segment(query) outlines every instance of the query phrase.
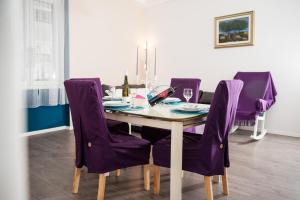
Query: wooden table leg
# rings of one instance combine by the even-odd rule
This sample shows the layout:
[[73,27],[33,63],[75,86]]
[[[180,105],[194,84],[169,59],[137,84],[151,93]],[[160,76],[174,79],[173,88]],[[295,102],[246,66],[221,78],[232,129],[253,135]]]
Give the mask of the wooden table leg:
[[171,167],[170,172],[171,170],[170,185],[170,199],[173,200],[181,200],[182,198],[182,177],[181,179],[182,171],[182,154],[183,134],[183,123],[177,122],[172,122],[171,137]]

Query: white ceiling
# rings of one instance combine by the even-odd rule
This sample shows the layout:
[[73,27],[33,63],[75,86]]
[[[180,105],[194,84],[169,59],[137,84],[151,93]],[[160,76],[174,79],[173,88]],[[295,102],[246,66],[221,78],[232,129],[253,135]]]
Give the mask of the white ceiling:
[[171,0],[135,0],[138,2],[144,5],[145,6],[152,6],[160,4]]

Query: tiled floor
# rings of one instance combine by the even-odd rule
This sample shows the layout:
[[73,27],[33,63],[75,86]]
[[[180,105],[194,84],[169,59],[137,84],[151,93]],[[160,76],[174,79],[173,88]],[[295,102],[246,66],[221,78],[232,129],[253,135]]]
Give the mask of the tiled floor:
[[[230,146],[231,166],[229,170],[229,183],[230,195],[225,197],[222,193],[222,186],[217,184],[213,185],[214,195],[215,199],[223,200],[227,199],[238,200],[279,200],[283,199],[296,200],[300,200],[300,138],[296,138],[272,135],[268,135],[262,141],[254,142],[249,139],[249,133],[244,131],[240,131],[230,136]],[[98,176],[95,174],[82,173],[79,188],[79,194],[75,195],[71,193],[73,169],[74,169],[74,140],[73,133],[68,131],[54,133],[29,137],[29,159],[30,181],[30,194],[31,200],[96,200],[98,181]],[[107,200],[146,200],[153,199],[158,200],[169,199],[169,170],[164,168],[161,170],[161,192],[160,196],[153,195],[153,188],[149,191],[144,191],[143,186],[142,167],[134,167],[121,170],[121,176],[116,178],[113,174],[107,178],[106,191],[105,195]],[[201,175],[185,172],[183,180],[183,200],[205,199],[203,184],[203,178]]]

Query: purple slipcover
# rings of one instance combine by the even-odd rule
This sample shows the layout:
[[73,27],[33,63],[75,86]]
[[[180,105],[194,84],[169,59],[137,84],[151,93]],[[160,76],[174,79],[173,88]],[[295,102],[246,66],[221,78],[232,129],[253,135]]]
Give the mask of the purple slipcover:
[[255,119],[258,114],[267,111],[275,102],[277,93],[273,82],[272,77],[270,72],[238,72],[234,77],[234,79],[238,79],[244,81],[244,86],[241,92],[237,111],[235,124],[243,126],[253,126],[255,123]]
[[[241,90],[243,86],[243,82],[239,80],[232,80],[228,81],[221,81],[218,85],[210,108],[205,127],[204,133],[203,135],[193,134],[184,134],[183,139],[183,162],[182,169],[188,171],[193,172],[207,176],[220,175],[224,175],[224,167],[229,167],[228,135],[234,122],[239,96]],[[170,167],[170,157],[171,137],[169,136],[155,143],[153,147],[153,160],[155,165],[166,167]]]
[[[191,88],[193,91],[193,95],[189,102],[192,103],[197,103],[199,98],[199,94],[201,79],[189,78],[173,78],[172,77],[170,86],[173,87],[177,87],[176,91],[172,97],[176,97],[180,99],[185,102],[186,100],[183,95],[183,92],[184,88]],[[145,139],[149,141],[153,144],[157,141],[161,139],[170,135],[170,130],[161,129],[144,126],[143,125],[141,135],[143,139]],[[196,133],[196,128],[198,127],[191,127],[193,128],[188,128],[184,130],[185,132],[192,133]]]
[[190,100],[189,102],[193,103],[197,103],[199,98],[199,93],[201,80],[200,79],[190,78],[172,78],[171,81],[171,87],[177,87],[177,88],[174,95],[172,96],[175,97],[180,98],[184,103],[186,100],[183,95],[183,92],[184,88],[191,88],[193,91],[193,95]]
[[[107,127],[110,130],[108,131],[113,131],[124,130],[123,134],[128,134],[129,130],[128,124],[126,123],[113,120],[106,119]],[[101,83],[99,78],[73,78],[69,80],[93,80],[97,84],[97,88],[99,88],[100,100],[102,101],[104,95],[102,89]]]
[[74,129],[76,152],[76,167],[80,168],[85,165],[90,173],[104,173],[118,169],[139,165],[149,164],[150,144],[148,141],[132,136],[115,133],[111,135],[105,122],[103,106],[99,86],[101,87],[101,83],[94,80],[68,80],[64,82],[71,110]]

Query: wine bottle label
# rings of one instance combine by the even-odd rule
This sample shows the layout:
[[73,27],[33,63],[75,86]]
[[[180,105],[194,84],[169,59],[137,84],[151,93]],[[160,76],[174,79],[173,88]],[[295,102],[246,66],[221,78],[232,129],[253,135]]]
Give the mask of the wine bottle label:
[[166,90],[157,95],[161,98],[167,98],[168,96],[168,92],[170,91]]

